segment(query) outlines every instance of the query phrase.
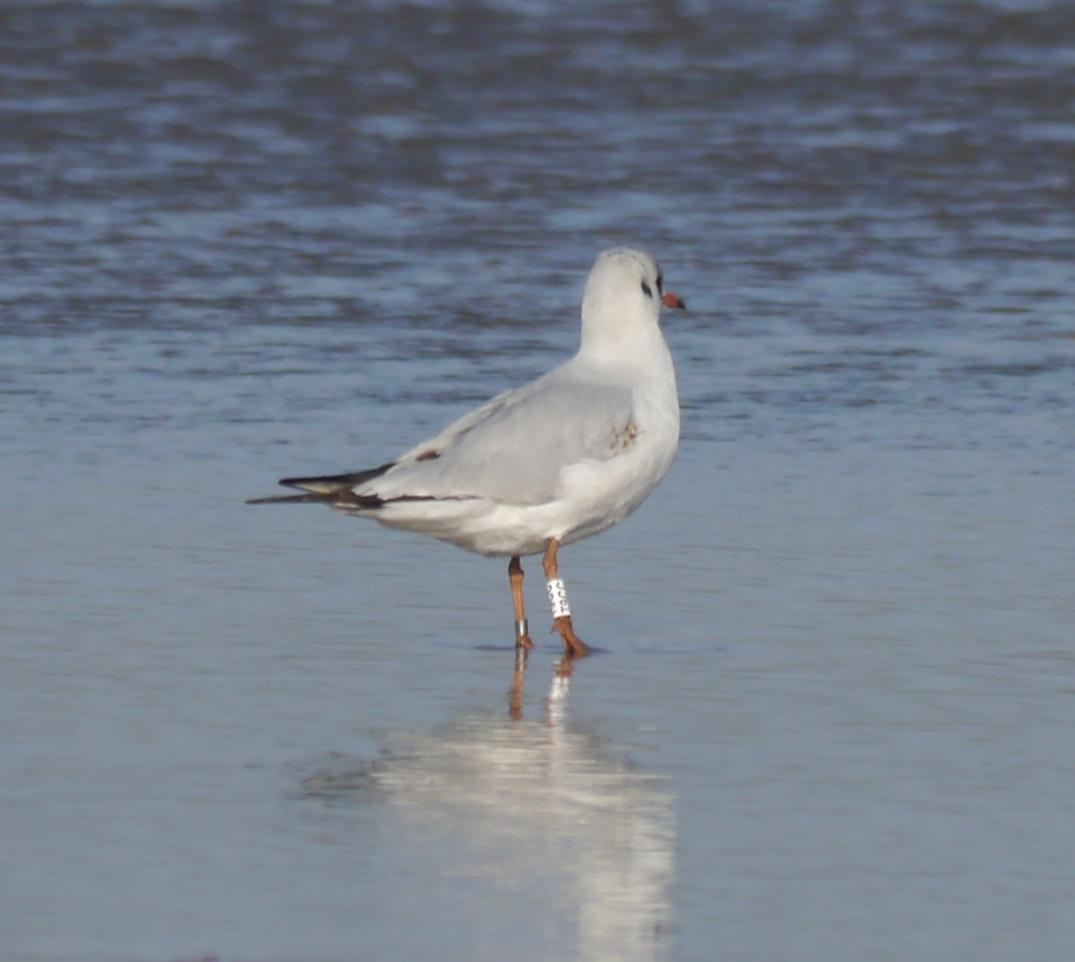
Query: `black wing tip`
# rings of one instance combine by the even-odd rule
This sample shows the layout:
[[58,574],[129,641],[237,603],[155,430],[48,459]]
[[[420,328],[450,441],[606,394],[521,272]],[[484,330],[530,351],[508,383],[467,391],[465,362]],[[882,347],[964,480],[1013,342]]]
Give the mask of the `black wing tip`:
[[248,505],[309,503],[326,505],[343,510],[368,510],[380,508],[387,502],[374,495],[358,495],[347,486],[335,490],[322,492],[310,491],[294,495],[280,495],[246,499],[243,503]]
[[303,489],[312,486],[338,488],[336,489],[350,488],[381,476],[397,464],[393,461],[371,469],[332,475],[297,477],[284,478],[279,480],[279,485]]
[[[428,496],[402,496],[386,499],[370,494],[355,494],[354,487],[381,476],[395,466],[397,462],[390,462],[377,467],[357,472],[333,475],[280,478],[279,485],[300,489],[306,493],[294,495],[281,495],[248,499],[243,503],[252,505],[276,503],[319,503],[345,510],[369,510],[379,508],[388,503],[399,502],[439,500]],[[438,456],[430,453],[429,457]]]
[[331,503],[335,497],[331,495],[307,493],[298,495],[282,495],[245,499],[243,503],[249,505],[255,505],[279,503]]

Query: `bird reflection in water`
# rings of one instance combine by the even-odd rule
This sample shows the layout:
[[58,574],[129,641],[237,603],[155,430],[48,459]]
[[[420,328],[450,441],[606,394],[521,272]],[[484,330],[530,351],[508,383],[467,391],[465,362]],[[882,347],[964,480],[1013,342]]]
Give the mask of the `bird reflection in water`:
[[436,870],[441,877],[481,879],[498,888],[524,889],[540,880],[543,895],[553,899],[557,918],[547,921],[577,932],[578,946],[563,956],[589,960],[656,960],[668,958],[669,898],[674,869],[675,835],[672,798],[665,779],[639,770],[627,760],[625,750],[604,738],[574,729],[567,716],[573,664],[569,657],[557,663],[538,719],[524,718],[524,680],[529,652],[518,650],[510,688],[508,717],[475,711],[428,733],[404,733],[386,738],[377,760],[351,770],[317,774],[306,781],[308,794],[389,806],[411,826],[400,844],[423,844],[425,853],[438,852]]
[[[575,657],[572,653],[565,653],[556,664],[553,678],[546,701],[547,721],[559,721],[569,688]],[[522,720],[523,694],[523,684],[530,650],[519,646],[515,651],[515,661],[511,687],[509,691],[509,716],[515,720]]]

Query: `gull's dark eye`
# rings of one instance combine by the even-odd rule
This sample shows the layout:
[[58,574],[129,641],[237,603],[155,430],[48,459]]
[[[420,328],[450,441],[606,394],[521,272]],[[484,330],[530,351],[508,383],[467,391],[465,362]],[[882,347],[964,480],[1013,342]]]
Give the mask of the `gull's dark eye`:
[[652,298],[652,291],[650,287],[646,281],[641,281],[641,287],[642,291],[647,295],[645,296]]
[[657,285],[658,293],[663,295],[663,275],[659,274],[656,281]]

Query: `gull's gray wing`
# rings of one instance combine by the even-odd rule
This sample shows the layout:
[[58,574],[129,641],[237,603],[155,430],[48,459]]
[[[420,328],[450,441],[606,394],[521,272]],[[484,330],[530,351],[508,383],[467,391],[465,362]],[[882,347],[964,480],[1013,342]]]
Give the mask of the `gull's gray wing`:
[[512,504],[540,504],[556,497],[562,468],[583,460],[608,460],[634,438],[632,395],[631,388],[620,384],[589,383],[566,377],[562,368],[522,388],[502,394],[452,424],[444,432],[409,451],[382,474],[352,489],[359,497],[370,496],[386,501],[397,498],[449,499],[479,497]]

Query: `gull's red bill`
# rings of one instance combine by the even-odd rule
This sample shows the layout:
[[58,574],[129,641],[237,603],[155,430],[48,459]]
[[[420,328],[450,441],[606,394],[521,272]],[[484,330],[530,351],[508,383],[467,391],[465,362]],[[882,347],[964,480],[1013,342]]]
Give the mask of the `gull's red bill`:
[[663,296],[662,300],[663,304],[667,307],[679,309],[685,309],[686,307],[685,302],[678,295],[671,291],[667,291]]

